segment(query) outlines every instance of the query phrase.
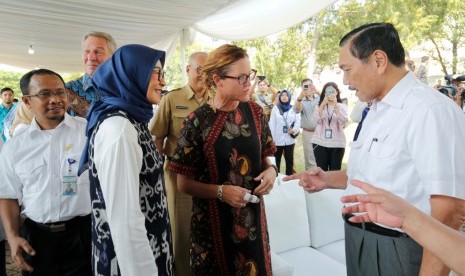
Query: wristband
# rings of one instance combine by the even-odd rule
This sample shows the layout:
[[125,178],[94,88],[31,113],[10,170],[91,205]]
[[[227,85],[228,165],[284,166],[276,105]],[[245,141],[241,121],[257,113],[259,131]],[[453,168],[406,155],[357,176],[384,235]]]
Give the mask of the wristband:
[[297,98],[297,101],[300,102],[304,99]]
[[223,190],[222,192],[223,185],[219,185],[217,189],[216,197],[222,202],[224,202],[223,197]]

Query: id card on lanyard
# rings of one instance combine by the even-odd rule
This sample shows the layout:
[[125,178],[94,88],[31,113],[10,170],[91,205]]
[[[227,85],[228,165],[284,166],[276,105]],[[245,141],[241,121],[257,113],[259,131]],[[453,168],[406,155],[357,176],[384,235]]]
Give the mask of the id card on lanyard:
[[[66,154],[65,162],[66,162],[62,177],[62,183],[61,188],[63,197],[64,196],[73,196],[77,194],[78,190],[77,180],[78,166],[78,162],[77,156],[71,155]],[[73,147],[69,145],[68,144],[66,149],[65,147],[65,150],[69,150]]]
[[326,110],[328,118],[328,128],[325,129],[325,139],[332,139],[332,130],[330,125],[335,111],[334,108],[332,112],[331,113],[331,117],[329,113],[329,108],[327,104],[326,106]]

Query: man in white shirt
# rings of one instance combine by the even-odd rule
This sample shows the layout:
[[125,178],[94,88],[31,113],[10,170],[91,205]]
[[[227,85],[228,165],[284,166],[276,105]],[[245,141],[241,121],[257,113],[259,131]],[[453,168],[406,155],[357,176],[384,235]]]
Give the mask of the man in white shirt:
[[[46,69],[38,69],[27,73],[19,80],[23,96],[23,101],[33,113],[34,117],[29,127],[22,130],[3,147],[0,160],[0,212],[11,251],[13,261],[24,271],[23,275],[91,275],[91,237],[89,179],[87,172],[77,178],[77,171],[80,157],[85,141],[86,119],[70,117],[66,112],[68,104],[64,81],[57,73]],[[25,218],[22,226],[20,217]]]
[[[360,189],[348,184],[353,180],[360,180],[390,191],[453,229],[459,229],[465,216],[465,173],[462,171],[465,135],[464,115],[454,103],[430,87],[420,82],[414,75],[405,68],[405,53],[398,34],[391,23],[372,23],[355,29],[342,38],[340,45],[341,49],[339,65],[344,72],[344,83],[356,92],[361,101],[373,102],[365,119],[357,140],[352,142],[347,171],[324,172],[319,169],[311,169],[303,173],[288,177],[282,180],[300,179],[300,184],[309,192],[315,192],[328,188],[347,189],[348,195],[363,193]],[[346,263],[348,275],[373,275],[374,270],[381,275],[447,275],[449,269],[434,255],[420,246],[400,229],[372,223],[355,224],[349,221],[349,216],[345,216]]]

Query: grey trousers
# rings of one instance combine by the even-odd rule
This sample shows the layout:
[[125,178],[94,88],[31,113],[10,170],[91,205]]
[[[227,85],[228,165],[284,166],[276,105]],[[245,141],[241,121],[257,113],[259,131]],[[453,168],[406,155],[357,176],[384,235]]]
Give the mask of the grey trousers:
[[422,258],[422,247],[412,239],[408,237],[391,237],[373,233],[345,223],[345,243],[346,253],[347,275],[352,276],[418,276]]

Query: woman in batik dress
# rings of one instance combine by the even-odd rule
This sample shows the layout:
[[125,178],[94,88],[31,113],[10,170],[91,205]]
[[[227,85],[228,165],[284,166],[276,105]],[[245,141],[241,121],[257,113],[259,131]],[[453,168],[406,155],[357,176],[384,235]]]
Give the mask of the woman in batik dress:
[[271,275],[271,260],[264,204],[262,196],[270,192],[277,175],[277,170],[268,159],[276,151],[263,109],[249,98],[250,78],[251,69],[249,59],[245,51],[237,46],[223,45],[211,53],[202,67],[202,73],[206,86],[214,95],[213,99],[196,110],[187,117],[174,155],[169,168],[177,173],[178,189],[193,196],[193,203],[191,223],[191,269],[193,275]]

